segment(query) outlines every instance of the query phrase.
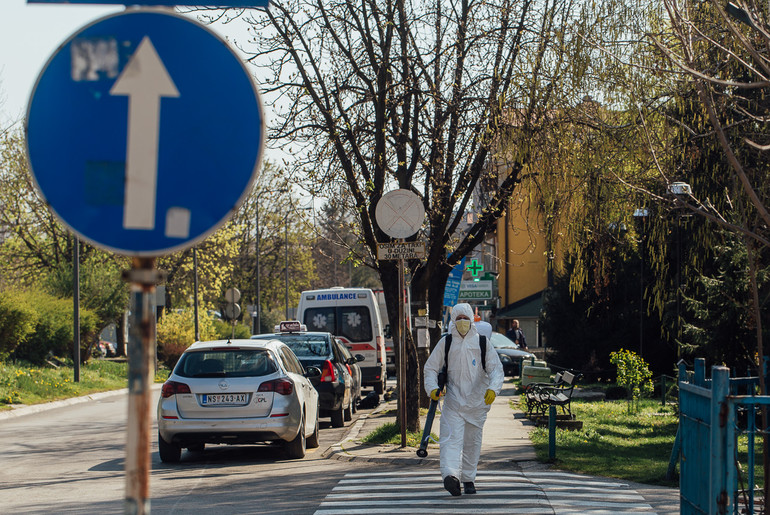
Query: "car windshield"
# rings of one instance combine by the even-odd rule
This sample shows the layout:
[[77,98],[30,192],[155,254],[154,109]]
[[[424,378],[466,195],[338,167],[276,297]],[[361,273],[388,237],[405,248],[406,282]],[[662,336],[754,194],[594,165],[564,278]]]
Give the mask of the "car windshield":
[[373,339],[372,323],[368,308],[363,306],[343,306],[341,307],[326,307],[310,308],[305,311],[303,322],[309,330],[329,332],[337,336],[346,338],[349,342],[367,342]]
[[512,341],[505,336],[499,333],[493,332],[491,338],[492,345],[496,348],[507,348],[518,349],[519,347]]
[[276,339],[286,344],[294,353],[299,359],[308,358],[317,358],[321,357],[326,358],[331,355],[330,343],[328,337],[321,335],[295,334],[277,334],[273,335],[269,335],[269,339]]
[[253,377],[269,375],[278,370],[269,352],[264,349],[233,349],[221,350],[213,350],[193,351],[184,353],[174,370],[177,375],[190,378],[211,377]]

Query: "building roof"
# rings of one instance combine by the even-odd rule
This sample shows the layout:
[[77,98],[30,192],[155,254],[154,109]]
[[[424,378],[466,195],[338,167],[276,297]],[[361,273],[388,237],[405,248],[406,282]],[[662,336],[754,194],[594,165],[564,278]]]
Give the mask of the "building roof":
[[543,304],[542,298],[543,296],[543,291],[537,293],[508,305],[499,309],[495,315],[496,319],[533,318],[539,317],[542,310]]

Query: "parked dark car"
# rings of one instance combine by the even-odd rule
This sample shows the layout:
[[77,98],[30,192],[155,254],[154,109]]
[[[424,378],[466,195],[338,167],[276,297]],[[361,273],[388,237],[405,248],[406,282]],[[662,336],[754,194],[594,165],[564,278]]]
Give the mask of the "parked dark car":
[[311,379],[319,395],[320,417],[331,417],[332,427],[343,427],[345,421],[352,420],[352,414],[357,408],[357,403],[360,398],[361,372],[357,363],[365,358],[361,355],[351,356],[350,352],[329,332],[308,332],[298,323],[288,323],[282,322],[278,333],[255,335],[251,339],[274,339],[285,343],[296,355],[304,367],[314,366],[319,368],[322,373],[320,377]]
[[491,342],[497,352],[503,366],[505,375],[511,376],[520,375],[520,369],[521,358],[524,358],[526,366],[528,360],[535,357],[535,355],[527,351],[520,349],[518,345],[501,333],[493,332],[491,338]]

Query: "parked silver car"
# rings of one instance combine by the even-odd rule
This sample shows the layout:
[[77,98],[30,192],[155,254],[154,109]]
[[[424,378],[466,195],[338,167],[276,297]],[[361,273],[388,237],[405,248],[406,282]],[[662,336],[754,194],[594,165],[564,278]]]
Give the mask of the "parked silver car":
[[158,408],[159,452],[162,462],[178,462],[183,448],[202,452],[206,444],[249,444],[266,442],[282,442],[290,458],[303,458],[307,447],[318,447],[318,394],[308,378],[320,376],[321,372],[317,367],[308,367],[307,372],[288,346],[276,340],[222,340],[194,343],[184,352],[169,378],[162,387]]
[[505,375],[513,376],[521,374],[520,366],[522,359],[529,360],[536,357],[535,355],[525,350],[520,349],[518,345],[501,333],[493,332],[491,336],[491,342],[497,352],[503,366]]

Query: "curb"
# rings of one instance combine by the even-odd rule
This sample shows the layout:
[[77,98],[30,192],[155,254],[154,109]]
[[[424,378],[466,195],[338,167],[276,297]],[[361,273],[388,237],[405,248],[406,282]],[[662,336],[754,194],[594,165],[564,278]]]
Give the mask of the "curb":
[[[69,406],[102,399],[114,396],[124,395],[128,393],[128,387],[123,389],[98,392],[82,396],[44,403],[32,405],[23,405],[10,410],[0,411],[0,421],[42,412],[57,408]],[[151,387],[152,390],[158,389],[163,385],[159,383],[154,383]]]

